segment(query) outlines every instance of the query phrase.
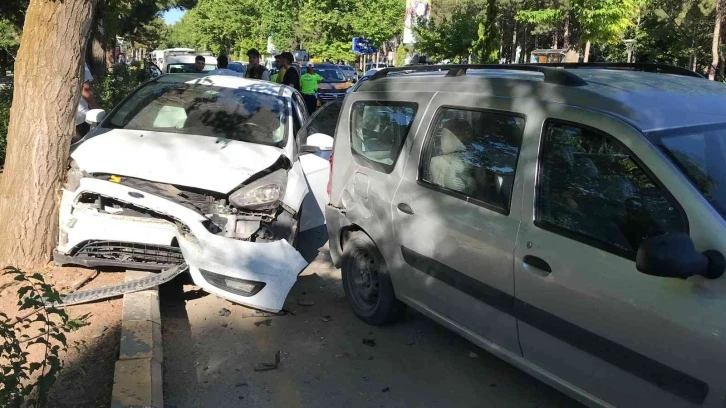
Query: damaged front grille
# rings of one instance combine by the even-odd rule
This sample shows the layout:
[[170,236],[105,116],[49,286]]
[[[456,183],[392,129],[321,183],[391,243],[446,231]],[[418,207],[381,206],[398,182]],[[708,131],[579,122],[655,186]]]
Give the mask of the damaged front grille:
[[[150,181],[123,176],[120,183],[121,184],[176,202],[187,208],[203,214],[208,214],[214,212],[219,205],[221,200],[223,206],[224,195],[207,191],[186,187],[163,183],[154,182]],[[110,175],[102,174],[93,174],[95,178],[107,180]]]
[[154,245],[114,241],[87,241],[77,246],[77,249],[71,253],[74,258],[79,258],[92,261],[88,263],[109,265],[128,266],[132,265],[141,266],[148,269],[165,268],[182,264],[183,262],[183,257],[179,248],[174,246]]

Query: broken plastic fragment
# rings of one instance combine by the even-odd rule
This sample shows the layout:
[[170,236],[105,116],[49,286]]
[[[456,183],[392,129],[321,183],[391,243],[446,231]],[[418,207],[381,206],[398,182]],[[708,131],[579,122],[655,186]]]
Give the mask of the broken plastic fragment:
[[277,368],[279,368],[278,367],[280,363],[280,350],[278,350],[275,354],[275,362],[273,363],[258,363],[258,365],[254,367],[254,371],[261,372],[273,370]]

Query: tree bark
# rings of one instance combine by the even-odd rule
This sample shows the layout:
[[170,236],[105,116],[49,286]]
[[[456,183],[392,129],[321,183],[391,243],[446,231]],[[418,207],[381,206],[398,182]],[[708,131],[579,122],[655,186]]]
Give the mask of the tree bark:
[[586,42],[583,60],[584,63],[588,63],[589,62],[589,58],[591,46],[591,42],[589,40]]
[[95,20],[92,32],[88,51],[87,55],[89,68],[93,75],[94,79],[100,79],[104,77],[107,71],[107,55],[106,51],[107,47],[106,31],[106,23],[103,15],[99,15]]
[[720,35],[723,9],[723,0],[718,0],[716,3],[716,11],[715,9],[716,20],[714,26],[714,30],[712,42],[712,60],[711,64],[708,69],[709,77],[710,80],[716,80],[716,73],[719,62],[720,52],[719,54],[720,43],[721,33]]
[[14,79],[15,90],[10,115],[5,171],[0,183],[0,264],[29,268],[47,263],[57,240],[58,210],[61,185],[67,166],[70,142],[75,132],[74,117],[80,97],[80,89],[83,77],[83,58],[96,0],[31,0],[27,11]]

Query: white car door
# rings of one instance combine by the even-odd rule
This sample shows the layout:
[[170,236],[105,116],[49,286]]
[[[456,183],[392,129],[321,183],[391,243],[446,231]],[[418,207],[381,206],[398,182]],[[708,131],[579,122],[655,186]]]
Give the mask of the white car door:
[[297,134],[298,157],[296,161],[300,163],[311,193],[303,200],[300,222],[300,233],[317,228],[324,230],[325,222],[324,214],[328,199],[327,187],[330,173],[330,165],[329,160],[332,153],[332,148],[313,152],[307,152],[300,150],[306,143],[308,136],[316,134],[322,134],[334,137],[335,129],[344,99],[338,99],[325,105],[314,113]]

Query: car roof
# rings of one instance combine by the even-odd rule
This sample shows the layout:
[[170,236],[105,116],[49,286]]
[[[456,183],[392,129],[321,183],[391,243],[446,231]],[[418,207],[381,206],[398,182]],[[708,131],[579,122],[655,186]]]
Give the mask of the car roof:
[[166,74],[157,78],[156,81],[164,83],[182,83],[230,88],[243,89],[250,91],[273,95],[282,96],[287,98],[292,97],[293,88],[281,84],[268,81],[250,79],[232,75],[214,75],[187,73],[180,73],[176,74]]
[[726,122],[726,85],[701,78],[680,75],[623,70],[590,68],[584,69],[565,69],[585,81],[584,85],[576,86],[545,82],[543,73],[501,69],[491,70],[470,68],[465,75],[446,77],[447,71],[421,72],[412,72],[405,75],[397,75],[366,81],[356,92],[389,90],[403,92],[410,91],[452,92],[506,97],[510,98],[514,95],[521,98],[534,97],[544,101],[563,104],[600,111],[622,119],[644,132],[682,127]]

